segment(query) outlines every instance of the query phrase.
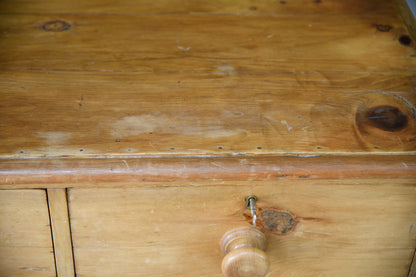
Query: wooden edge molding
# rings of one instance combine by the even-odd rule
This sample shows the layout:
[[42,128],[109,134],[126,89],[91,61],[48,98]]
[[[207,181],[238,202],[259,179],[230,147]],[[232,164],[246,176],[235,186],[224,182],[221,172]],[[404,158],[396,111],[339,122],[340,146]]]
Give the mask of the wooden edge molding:
[[73,258],[72,241],[70,229],[68,209],[67,202],[66,189],[47,189],[49,211],[50,217],[53,241],[57,276],[68,277],[74,277],[75,275],[74,263]]
[[15,187],[22,187],[26,184],[41,184],[38,188],[50,188],[63,187],[59,184],[122,182],[163,182],[186,181],[254,181],[291,180],[296,179],[303,180],[307,179],[396,178],[416,178],[416,159],[415,155],[377,156],[330,156],[308,157],[260,156],[204,157],[184,157],[100,158],[85,159],[75,158],[31,159],[8,159],[0,160],[0,189]]

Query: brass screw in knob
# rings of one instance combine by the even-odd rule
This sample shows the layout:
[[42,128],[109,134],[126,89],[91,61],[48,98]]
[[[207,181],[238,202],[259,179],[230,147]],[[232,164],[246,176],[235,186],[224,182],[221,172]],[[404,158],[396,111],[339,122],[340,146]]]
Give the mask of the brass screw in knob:
[[258,229],[254,227],[239,227],[226,232],[223,236],[220,242],[222,251],[225,256],[222,263],[222,268],[223,274],[227,277],[263,277],[268,273],[269,263],[266,253],[264,252],[266,245],[266,235]]

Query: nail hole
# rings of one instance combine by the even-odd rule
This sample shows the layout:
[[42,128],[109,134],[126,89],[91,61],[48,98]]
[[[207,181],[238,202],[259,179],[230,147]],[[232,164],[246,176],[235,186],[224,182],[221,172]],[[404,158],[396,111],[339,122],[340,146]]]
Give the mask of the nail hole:
[[257,145],[256,149],[262,149],[262,147],[258,146]]
[[129,149],[126,150],[130,152],[133,150],[129,148]]
[[411,43],[412,42],[411,38],[407,35],[403,35],[399,37],[399,41],[402,45],[409,46]]
[[249,8],[252,12],[253,11],[257,10],[257,7],[255,6],[253,6]]
[[22,149],[20,152],[21,154],[25,153]]
[[78,150],[81,152],[82,152],[85,150],[83,149]]
[[219,150],[223,149],[223,146],[218,146],[218,149],[221,149]]
[[120,142],[120,139],[116,139],[116,142]]
[[171,147],[170,150],[175,150],[175,148],[173,147]]

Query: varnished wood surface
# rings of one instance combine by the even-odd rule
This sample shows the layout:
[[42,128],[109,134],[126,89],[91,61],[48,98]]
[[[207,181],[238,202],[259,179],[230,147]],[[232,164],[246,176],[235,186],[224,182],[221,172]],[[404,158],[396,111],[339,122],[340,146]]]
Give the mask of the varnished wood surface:
[[[317,21],[315,16],[288,16],[266,17],[207,15],[165,15],[161,16],[149,15],[64,15],[57,18],[70,24],[71,28],[43,25],[57,19],[54,15],[16,15],[2,14],[0,22],[0,68],[13,69],[104,71],[189,72],[265,72],[269,73],[284,72],[373,71],[415,71],[416,65],[414,48],[400,44],[396,37],[405,27],[399,16],[388,14],[377,14],[322,16]],[[377,26],[378,24],[389,26],[389,32]]]
[[[292,211],[298,222],[295,231],[284,236],[271,236],[272,276],[403,276],[408,273],[415,245],[415,163],[416,139],[415,106],[416,66],[414,41],[405,39],[409,34],[392,1],[285,0],[281,1],[138,1],[0,0],[0,189],[72,187],[69,200],[74,238],[76,268],[78,276],[170,276],[174,275],[219,276],[221,256],[216,242],[226,230],[248,222],[240,205],[241,198],[256,192],[264,201],[262,205]],[[37,260],[45,256],[13,245],[6,256],[24,258],[28,252]],[[17,267],[40,274],[53,272],[47,267]],[[63,214],[61,189],[61,195],[49,205]],[[71,251],[67,240],[56,257],[62,266],[60,251]],[[51,217],[55,224],[63,225],[66,216]],[[41,244],[50,251],[50,240]],[[7,265],[19,264],[18,258]]]
[[[396,0],[397,5],[400,12],[401,16],[407,27],[409,32],[409,37],[411,37],[414,41],[416,38],[416,5],[414,1],[410,0]],[[406,39],[406,37],[402,37],[401,40]]]
[[45,190],[2,190],[0,193],[0,277],[49,277],[56,276],[52,243],[46,195]]
[[66,190],[64,189],[48,189],[47,193],[52,234],[54,246],[54,252],[57,276],[70,277],[75,277],[73,257],[72,245],[67,203]]
[[[0,132],[0,152],[2,158],[20,158],[62,156],[90,156],[236,154],[317,154],[334,153],[343,154],[366,153],[414,153],[416,146],[415,110],[413,105],[416,101],[414,90],[416,76],[412,73],[347,73],[275,74],[151,73],[38,71],[2,70],[0,76],[0,88],[2,92]],[[404,121],[393,115],[393,123],[404,124],[400,130],[389,130],[387,119],[384,127],[366,126],[374,117],[365,112],[375,106],[394,106],[404,114]]]
[[137,158],[129,157],[106,159],[87,159],[83,158],[75,159],[34,159],[26,160],[12,159],[2,161],[2,170],[0,174],[0,189],[25,188],[46,188],[124,186],[146,186],[150,185],[159,186],[177,186],[177,181],[183,181],[189,184],[196,181],[261,181],[341,179],[357,179],[362,178],[375,179],[384,178],[395,179],[400,178],[414,180],[416,176],[416,160],[413,155],[383,156],[324,156],[310,157],[300,156],[296,157],[278,156],[250,156],[244,155],[233,157],[220,157],[215,155],[203,157],[169,157]]
[[298,223],[292,231],[283,236],[268,235],[267,253],[271,261],[270,276],[406,276],[415,246],[416,201],[414,180],[342,180],[310,181],[297,181],[263,182],[231,182],[189,186],[169,187],[70,189],[69,200],[77,273],[81,276],[112,276],[116,273],[125,276],[147,275],[152,276],[222,276],[220,267],[222,256],[218,242],[226,231],[239,226],[249,226],[251,219],[245,217],[246,211],[243,207],[245,197],[255,193],[259,198],[257,206],[261,208],[274,208],[292,213]]
[[[265,1],[259,4],[249,0],[236,2],[230,1],[189,2],[149,1],[140,2],[124,1],[117,5],[100,1],[3,1],[3,11],[0,17],[0,89],[2,98],[0,112],[0,158],[30,158],[71,156],[78,157],[90,156],[105,157],[132,155],[268,154],[383,153],[412,153],[416,150],[414,94],[416,67],[414,47],[401,43],[399,37],[407,32],[392,1],[355,1],[347,4],[335,1]],[[385,108],[374,115],[371,109],[379,106]]]
[[37,1],[27,0],[1,0],[2,8],[1,12],[7,14],[13,14],[17,13],[30,14],[36,13],[43,14],[63,14],[67,13],[82,14],[141,14],[145,13],[156,14],[174,14],[178,13],[185,14],[231,14],[254,15],[300,15],[311,14],[315,15],[328,14],[355,14],[372,13],[395,14],[395,7],[391,0],[368,1],[350,0],[346,3],[335,0],[331,0],[321,1],[317,0],[311,1],[307,0],[283,1],[266,0],[261,2],[252,0],[226,1],[228,0],[204,1],[180,0],[161,0],[157,1],[145,0],[138,1],[128,0],[118,2],[93,0],[88,1],[74,0],[41,0]]

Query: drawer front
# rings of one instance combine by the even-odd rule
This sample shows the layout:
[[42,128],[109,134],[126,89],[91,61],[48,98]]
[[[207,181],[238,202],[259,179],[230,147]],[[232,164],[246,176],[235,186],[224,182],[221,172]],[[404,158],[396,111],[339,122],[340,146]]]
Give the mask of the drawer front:
[[50,226],[46,196],[45,190],[0,190],[0,276],[4,277],[17,276],[56,276]]
[[222,276],[221,267],[222,255],[219,248],[219,240],[227,230],[241,226],[249,226],[251,221],[248,211],[244,207],[244,197],[254,194],[259,198],[257,204],[261,215],[266,211],[280,212],[294,218],[290,224],[273,229],[273,217],[266,219],[260,215],[259,226],[267,231],[268,246],[266,251],[271,263],[269,276],[403,276],[407,274],[415,246],[416,230],[416,185],[414,180],[326,180],[316,181],[305,180],[294,182],[254,182],[188,183],[129,188],[96,188],[70,189],[68,193],[76,269],[78,276]]

